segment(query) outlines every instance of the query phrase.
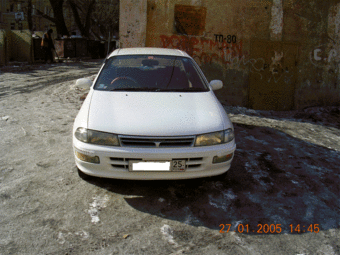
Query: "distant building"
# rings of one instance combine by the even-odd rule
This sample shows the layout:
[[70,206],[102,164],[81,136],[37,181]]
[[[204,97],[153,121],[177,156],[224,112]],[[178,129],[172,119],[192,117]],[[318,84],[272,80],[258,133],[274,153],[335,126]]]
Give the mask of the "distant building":
[[[28,9],[28,0],[0,0],[1,5],[0,12],[0,29],[11,30],[24,30],[29,28],[28,21],[27,13]],[[32,0],[32,31],[46,31],[49,27],[55,30],[55,24],[51,21],[43,17],[39,14],[38,10],[43,13],[53,18],[54,14],[51,6],[49,0]],[[64,17],[66,25],[68,28],[70,33],[77,31],[77,27],[76,27],[71,10],[65,5],[64,12]],[[15,19],[16,13],[19,13],[22,12],[24,16],[24,20],[20,21]],[[56,32],[54,35],[56,36]]]

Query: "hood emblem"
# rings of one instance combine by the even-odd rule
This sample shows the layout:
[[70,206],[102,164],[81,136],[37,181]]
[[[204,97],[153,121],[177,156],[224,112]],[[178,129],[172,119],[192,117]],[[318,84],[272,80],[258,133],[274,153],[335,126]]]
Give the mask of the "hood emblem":
[[159,146],[161,142],[154,142],[156,145],[156,147],[160,147]]

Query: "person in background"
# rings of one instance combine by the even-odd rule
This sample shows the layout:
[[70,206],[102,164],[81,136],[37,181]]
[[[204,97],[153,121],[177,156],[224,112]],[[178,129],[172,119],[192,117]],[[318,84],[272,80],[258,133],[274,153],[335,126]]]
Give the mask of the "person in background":
[[49,58],[51,62],[52,63],[54,62],[52,49],[55,50],[54,43],[53,45],[52,35],[53,31],[54,30],[50,29],[45,33],[44,34],[42,40],[41,45],[45,53],[45,62],[46,64]]

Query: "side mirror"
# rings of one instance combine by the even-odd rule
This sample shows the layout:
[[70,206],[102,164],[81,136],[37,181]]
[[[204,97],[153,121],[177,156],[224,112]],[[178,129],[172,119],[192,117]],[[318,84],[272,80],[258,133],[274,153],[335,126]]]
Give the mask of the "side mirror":
[[76,87],[86,89],[87,89],[92,86],[92,82],[93,83],[90,79],[86,78],[80,78],[82,79],[78,79],[76,82],[75,88]]
[[222,88],[223,86],[223,82],[220,80],[213,80],[209,83],[213,90],[217,90]]

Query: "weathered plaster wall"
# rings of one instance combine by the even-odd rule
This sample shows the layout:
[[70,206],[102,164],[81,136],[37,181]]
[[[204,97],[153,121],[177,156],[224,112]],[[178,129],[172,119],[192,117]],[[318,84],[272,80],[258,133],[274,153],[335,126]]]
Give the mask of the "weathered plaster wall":
[[324,105],[332,105],[339,104],[340,100],[340,71],[338,66],[339,60],[337,56],[339,49],[339,34],[336,28],[340,21],[339,8],[339,1],[308,1],[303,0],[299,1],[293,1],[289,8],[285,9],[284,16],[283,40],[294,40],[299,42],[301,46],[299,51],[297,84],[295,96],[295,104],[296,108],[302,108],[307,106]]
[[[340,0],[241,0],[237,1],[229,0],[147,0],[147,21],[145,46],[153,47],[176,48],[184,50],[195,59],[202,68],[209,80],[214,79],[222,79],[225,88],[215,92],[221,100],[233,105],[247,106],[260,109],[269,109],[284,110],[302,108],[307,106],[340,104],[340,68],[339,64],[340,56],[339,34],[340,26]],[[175,20],[175,5],[193,6],[206,11],[203,33],[194,35],[185,35],[178,30],[178,20]],[[193,20],[195,24],[202,23],[202,20]],[[135,24],[135,16],[129,23]],[[144,46],[142,42],[139,46]]]
[[282,0],[273,0],[273,3],[271,9],[271,13],[270,32],[270,39],[274,41],[280,41],[282,40],[283,20],[283,5]]
[[120,2],[120,20],[119,24],[120,38],[120,48],[139,47],[144,47],[145,45],[146,36],[147,6],[147,0],[125,0]]

